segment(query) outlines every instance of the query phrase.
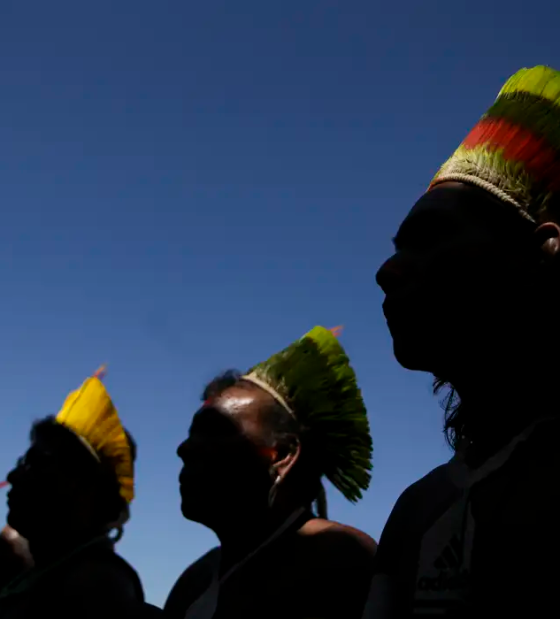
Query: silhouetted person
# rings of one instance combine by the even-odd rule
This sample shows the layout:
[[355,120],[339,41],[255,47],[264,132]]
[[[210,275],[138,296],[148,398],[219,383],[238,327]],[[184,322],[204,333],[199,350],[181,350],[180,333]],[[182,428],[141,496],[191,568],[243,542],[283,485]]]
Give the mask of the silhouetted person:
[[331,331],[316,327],[307,336],[244,375],[231,371],[213,381],[204,391],[202,408],[195,414],[187,440],[177,450],[184,464],[180,477],[183,515],[188,519],[204,524],[215,532],[222,543],[188,568],[178,580],[168,598],[164,611],[171,617],[208,618],[355,618],[362,613],[372,573],[372,561],[376,546],[369,536],[351,527],[327,520],[325,503],[320,501],[319,518],[312,512],[312,503],[321,496],[323,474],[349,499],[355,502],[369,483],[371,441],[365,408],[347,357]]
[[8,494],[8,524],[28,541],[34,565],[4,586],[0,592],[0,617],[11,618],[103,618],[142,617],[144,597],[140,581],[135,571],[114,552],[114,540],[109,536],[112,529],[122,534],[122,527],[128,517],[128,505],[133,496],[133,464],[136,449],[121,425],[113,405],[100,379],[96,376],[87,380],[79,390],[71,394],[57,417],[46,418],[34,425],[31,434],[31,446],[8,477],[11,488]]
[[384,310],[393,339],[395,356],[405,368],[433,373],[437,385],[453,388],[446,409],[445,431],[456,456],[408,488],[397,502],[381,536],[370,600],[365,617],[557,617],[560,545],[558,521],[560,501],[559,405],[560,285],[560,183],[560,74],[549,68],[539,67],[519,72],[505,85],[498,99],[436,176],[428,192],[419,200],[402,223],[394,241],[395,253],[380,269],[376,278],[386,295]]

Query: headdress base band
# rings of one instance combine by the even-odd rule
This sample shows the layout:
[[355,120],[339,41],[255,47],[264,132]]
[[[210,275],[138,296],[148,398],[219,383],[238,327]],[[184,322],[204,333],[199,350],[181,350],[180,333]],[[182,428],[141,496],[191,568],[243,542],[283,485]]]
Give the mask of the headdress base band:
[[76,432],[74,434],[86,448],[94,457],[98,462],[101,462],[100,459],[99,455],[97,453],[88,441],[80,435],[79,436]]
[[255,376],[255,373],[251,373],[240,377],[244,380],[253,383],[267,392],[293,417],[295,417],[293,410],[289,406],[281,395],[275,390],[265,382]]
[[523,217],[533,223],[537,223],[535,221],[519,203],[505,192],[493,184],[489,182],[472,175],[457,173],[452,173],[436,178],[431,184],[430,189],[444,182],[460,182],[477,186],[487,191],[502,201],[515,206]]

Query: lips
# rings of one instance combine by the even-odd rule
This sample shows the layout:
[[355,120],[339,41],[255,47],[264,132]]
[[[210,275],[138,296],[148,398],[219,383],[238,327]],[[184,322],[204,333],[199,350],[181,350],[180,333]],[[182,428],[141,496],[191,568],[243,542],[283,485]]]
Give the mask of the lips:
[[404,314],[408,316],[417,312],[425,299],[426,295],[432,294],[431,292],[417,283],[403,282],[400,286],[396,287],[386,294],[382,307],[384,315],[387,319]]
[[180,473],[178,478],[180,486],[184,486],[188,484],[193,478],[193,472],[192,468],[187,469],[183,468]]
[[389,304],[387,300],[386,298],[382,305],[382,307],[383,313],[386,319],[388,319],[389,309]]
[[195,483],[201,479],[201,475],[196,475],[193,471],[186,473],[180,474],[179,479],[179,485],[182,487],[186,486],[190,486]]
[[29,496],[23,489],[18,489],[16,490],[12,487],[6,495],[7,501],[8,506],[16,505],[22,502],[26,502]]
[[387,321],[390,322],[395,316],[401,313],[404,304],[404,300],[396,298],[393,296],[389,297],[386,297],[382,305],[383,313]]

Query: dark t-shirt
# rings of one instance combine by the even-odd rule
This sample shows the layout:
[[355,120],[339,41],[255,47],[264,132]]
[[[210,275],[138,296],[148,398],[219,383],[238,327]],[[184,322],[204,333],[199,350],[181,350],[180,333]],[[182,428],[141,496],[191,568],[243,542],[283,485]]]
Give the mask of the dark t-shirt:
[[0,618],[131,618],[156,617],[156,613],[144,605],[144,595],[140,579],[132,567],[111,549],[105,546],[93,547],[46,573],[24,592],[0,598]]
[[[536,426],[527,439],[518,443],[504,463],[464,491],[453,477],[453,463],[441,466],[407,489],[397,501],[381,536],[376,561],[376,571],[366,617],[497,617],[501,618],[558,617],[557,591],[560,574],[560,452],[557,447],[560,425],[559,421],[543,421]],[[422,552],[428,539],[439,546],[429,571],[422,572]],[[441,525],[454,510],[465,518],[455,520],[456,526],[453,532]],[[472,522],[470,545],[467,527]]]

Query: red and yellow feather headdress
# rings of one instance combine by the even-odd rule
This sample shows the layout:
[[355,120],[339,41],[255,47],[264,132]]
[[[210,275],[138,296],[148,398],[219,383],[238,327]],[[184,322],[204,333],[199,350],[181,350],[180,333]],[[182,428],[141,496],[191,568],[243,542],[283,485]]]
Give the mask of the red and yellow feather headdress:
[[444,163],[430,185],[430,189],[445,181],[460,181],[481,187],[505,202],[515,206],[524,217],[534,222],[541,222],[552,216],[552,210],[557,210],[560,200],[560,72],[545,66],[538,66],[530,69],[521,69],[506,82],[494,103],[475,126],[449,160]]

